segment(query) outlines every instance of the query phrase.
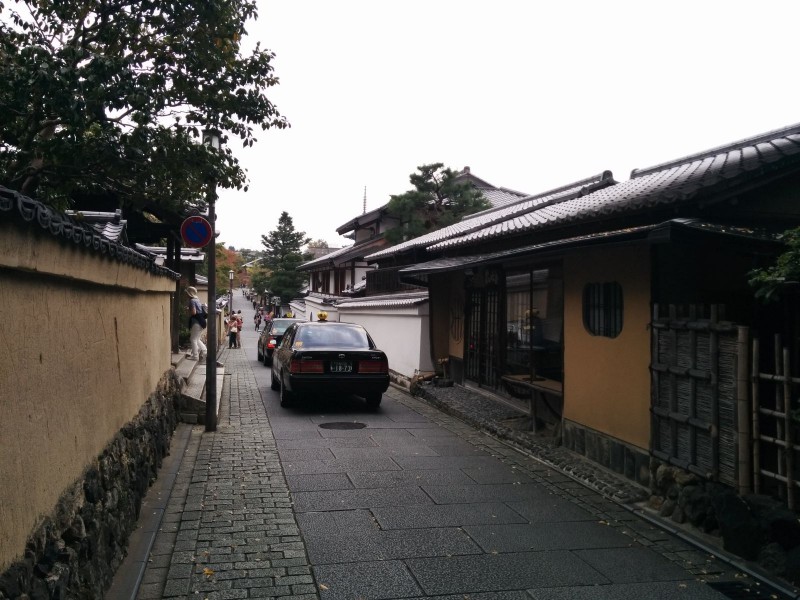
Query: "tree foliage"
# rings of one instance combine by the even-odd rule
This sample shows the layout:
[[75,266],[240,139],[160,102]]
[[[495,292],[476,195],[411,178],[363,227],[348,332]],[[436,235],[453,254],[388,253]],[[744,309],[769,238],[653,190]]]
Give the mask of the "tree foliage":
[[786,245],[786,251],[779,255],[774,265],[764,268],[751,271],[749,283],[755,290],[756,297],[766,302],[777,300],[786,284],[791,282],[795,283],[800,282],[800,228],[784,232],[782,238]]
[[263,295],[264,291],[269,289],[269,280],[270,272],[265,268],[258,266],[254,266],[249,268],[250,279],[251,283],[251,288],[255,290],[258,295]]
[[279,80],[273,75],[273,53],[256,46],[252,53],[241,52],[246,22],[257,17],[256,0],[204,0],[200,2],[175,2],[167,0],[22,0],[7,6],[0,0],[0,141],[0,183],[58,207],[71,206],[77,198],[104,197],[123,207],[177,210],[204,207],[205,189],[211,179],[224,188],[246,189],[246,174],[228,147],[214,153],[198,143],[202,128],[216,128],[228,137],[239,137],[244,146],[253,146],[255,128],[283,128],[289,125],[264,93]]
[[304,281],[304,275],[296,269],[305,260],[300,248],[310,241],[303,232],[295,230],[292,218],[285,211],[280,214],[277,228],[266,235],[262,235],[262,243],[265,248],[263,266],[271,272],[268,281],[268,287],[273,296],[280,296],[285,302],[298,295]]
[[389,215],[399,220],[402,226],[389,230],[386,235],[389,241],[395,243],[414,238],[449,225],[456,222],[465,216],[490,207],[489,203],[480,192],[469,183],[458,179],[458,173],[440,163],[418,166],[417,172],[410,175],[410,181],[414,188],[402,194],[391,196],[387,209]]

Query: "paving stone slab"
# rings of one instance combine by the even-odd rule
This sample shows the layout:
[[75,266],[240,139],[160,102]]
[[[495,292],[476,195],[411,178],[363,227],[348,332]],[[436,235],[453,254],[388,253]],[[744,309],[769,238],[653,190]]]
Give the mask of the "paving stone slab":
[[441,485],[468,485],[472,480],[459,470],[398,470],[396,471],[374,472],[355,472],[347,473],[354,488],[385,488],[409,486],[419,486],[424,484]]
[[405,565],[400,561],[375,561],[333,565],[314,566],[315,577],[320,591],[320,600],[386,600],[419,596],[421,592]]
[[386,457],[377,457],[377,458],[329,460],[297,461],[284,463],[284,469],[286,474],[310,474],[333,473],[344,473],[352,471],[379,471],[400,470],[400,466],[390,458]]
[[424,489],[437,504],[459,504],[475,502],[516,501],[546,501],[553,496],[536,484],[505,484],[487,485],[473,484],[475,485],[453,486],[424,485]]
[[730,600],[728,597],[699,582],[690,581],[680,582],[611,584],[580,587],[537,589],[527,590],[533,600],[682,600]]
[[301,512],[336,510],[346,510],[384,506],[391,506],[432,503],[427,495],[418,487],[411,486],[386,489],[362,489],[327,491],[299,492],[293,494],[295,512]]
[[291,492],[351,489],[354,487],[348,476],[344,473],[326,473],[322,474],[287,475],[287,483]]
[[685,570],[661,555],[649,549],[638,546],[627,548],[592,549],[574,551],[576,555],[602,573],[612,582],[617,583],[650,582],[684,580],[688,578]]
[[438,439],[447,438],[460,439],[459,434],[448,429],[443,428],[438,425],[431,427],[426,427],[408,428],[407,432],[415,437],[422,439]]
[[550,550],[569,550],[591,548],[602,548],[625,547],[631,545],[631,539],[610,526],[590,521],[567,522],[524,524],[507,524],[475,525],[465,526],[464,530],[487,552],[516,552]]
[[330,460],[338,457],[335,456],[329,448],[320,447],[318,448],[303,448],[282,450],[281,455],[281,460],[285,462],[290,462],[314,460]]
[[372,533],[378,530],[378,525],[369,510],[360,509],[356,510],[297,513],[297,521],[305,535],[338,535],[344,532],[352,532]]
[[504,503],[531,523],[547,522],[588,521],[599,521],[598,517],[571,501],[555,496],[526,501],[511,501]]
[[427,457],[399,456],[393,459],[404,469],[457,469],[480,468],[490,469],[499,467],[497,459],[485,455],[483,456],[459,456],[453,457],[439,456]]
[[302,430],[274,430],[273,434],[276,441],[285,440],[314,439],[322,439],[321,430],[316,429]]
[[402,445],[383,447],[339,448],[333,448],[330,450],[337,459],[361,458],[382,457],[409,456],[419,456],[430,457],[439,455],[434,450],[422,444],[402,444]]
[[442,443],[438,440],[428,440],[427,446],[436,451],[437,455],[442,456],[486,456],[486,452],[484,449],[462,441],[451,441],[450,438],[442,438],[448,441]]
[[288,449],[321,448],[345,448],[378,447],[377,443],[370,437],[352,438],[324,438],[319,437],[315,438],[277,440],[277,448],[281,451]]
[[447,527],[483,524],[518,523],[526,523],[525,519],[502,503],[481,503],[483,504],[441,505],[415,505],[403,507],[381,507],[373,508],[372,512],[383,530],[437,527]]
[[[531,600],[530,595],[524,591],[509,591],[507,592],[499,592],[477,593],[450,595],[436,595],[434,600]],[[406,600],[433,600],[429,595],[424,597],[412,598]]]
[[533,483],[535,480],[520,470],[504,465],[500,464],[493,468],[464,468],[463,470],[475,483],[484,484],[525,483]]
[[510,554],[458,556],[439,558],[407,559],[406,564],[424,591],[429,595],[518,590],[530,588],[602,584],[609,583],[608,579],[569,551],[521,553]]
[[398,530],[345,533],[338,535],[316,535],[306,534],[305,539],[310,561],[314,565],[355,562],[367,557],[376,560],[389,560],[422,557],[450,556],[482,553],[480,548],[459,528],[432,528],[428,529]]

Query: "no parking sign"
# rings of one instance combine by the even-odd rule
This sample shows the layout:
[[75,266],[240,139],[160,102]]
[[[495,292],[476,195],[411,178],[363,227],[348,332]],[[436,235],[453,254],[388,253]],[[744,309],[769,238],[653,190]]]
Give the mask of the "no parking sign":
[[213,230],[211,224],[204,217],[198,216],[193,216],[185,219],[181,226],[181,236],[186,246],[197,248],[205,247],[213,239]]

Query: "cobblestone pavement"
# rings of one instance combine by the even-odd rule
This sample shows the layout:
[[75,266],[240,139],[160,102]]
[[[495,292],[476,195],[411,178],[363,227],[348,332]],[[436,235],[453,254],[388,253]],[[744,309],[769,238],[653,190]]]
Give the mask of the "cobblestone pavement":
[[[476,428],[477,412],[468,423],[398,389],[390,387],[378,412],[369,412],[358,399],[327,404],[323,401],[288,410],[279,408],[277,393],[269,389],[269,371],[255,361],[255,333],[244,331],[242,350],[222,350],[218,359],[227,365],[218,432],[208,433],[194,425],[136,599],[199,598],[212,600],[232,598],[369,599],[391,598],[457,600],[623,600],[687,598],[705,600],[729,598],[707,584],[720,582],[754,590],[741,598],[770,598],[756,593],[756,584],[726,563],[672,535],[608,498],[619,493],[610,479],[592,487]],[[319,427],[332,421],[364,423],[362,430],[330,431]]]
[[244,349],[222,349],[218,358],[227,367],[217,432],[205,434],[202,426],[193,426],[186,452],[137,595],[138,600],[165,598],[250,599],[291,598],[301,600],[318,598],[303,543],[294,517],[289,493],[265,410],[250,365],[251,360]]

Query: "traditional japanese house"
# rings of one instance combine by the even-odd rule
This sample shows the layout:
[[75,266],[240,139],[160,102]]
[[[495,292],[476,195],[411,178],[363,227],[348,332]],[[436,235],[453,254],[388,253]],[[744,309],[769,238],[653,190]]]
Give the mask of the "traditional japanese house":
[[[797,453],[786,430],[762,422],[773,417],[752,408],[750,361],[751,340],[783,328],[781,311],[766,310],[756,302],[747,277],[752,269],[770,263],[782,248],[777,234],[800,223],[800,124],[632,172],[630,179],[619,183],[608,172],[466,218],[457,224],[367,256],[367,261],[399,273],[401,281],[429,287],[432,359],[449,361],[449,373],[458,383],[495,394],[530,398],[536,424],[552,424],[565,445],[637,481],[647,482],[651,456],[715,481],[747,489],[766,476],[794,489],[792,470],[748,455],[753,447],[752,414],[777,441],[769,462],[779,463]],[[776,414],[790,415],[789,399]]]

